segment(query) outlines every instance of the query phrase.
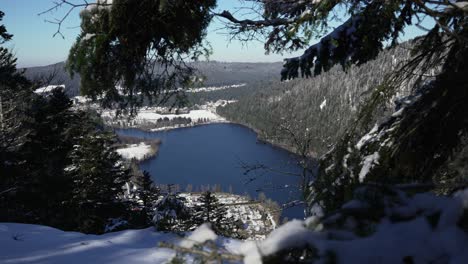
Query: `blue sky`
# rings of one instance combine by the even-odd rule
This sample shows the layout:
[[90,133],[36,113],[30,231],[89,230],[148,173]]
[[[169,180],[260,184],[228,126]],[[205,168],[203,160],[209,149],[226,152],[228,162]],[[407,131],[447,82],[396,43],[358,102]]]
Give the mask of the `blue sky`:
[[[39,16],[40,12],[44,11],[53,6],[53,0],[0,0],[0,10],[5,11],[4,23],[8,31],[14,35],[13,41],[8,42],[6,45],[13,50],[18,59],[18,67],[24,67],[37,66],[50,64],[62,61],[66,59],[68,52],[76,37],[80,33],[78,10],[72,13],[66,21],[61,31],[65,38],[58,35],[54,37],[53,36],[57,29],[56,25],[44,21],[64,17],[65,8]],[[217,30],[222,26],[216,19],[208,29],[208,40],[211,44],[213,48],[213,54],[210,58],[211,60],[226,61],[258,62],[261,61],[280,61],[285,57],[299,54],[300,53],[277,55],[278,54],[265,55],[262,42],[249,42],[247,46],[239,41],[235,41],[229,42],[228,37]],[[218,9],[222,10],[226,9],[231,10],[235,7],[240,6],[238,0],[219,0]],[[413,28],[408,31],[405,38],[410,38],[421,33]],[[72,0],[79,3],[82,0]]]

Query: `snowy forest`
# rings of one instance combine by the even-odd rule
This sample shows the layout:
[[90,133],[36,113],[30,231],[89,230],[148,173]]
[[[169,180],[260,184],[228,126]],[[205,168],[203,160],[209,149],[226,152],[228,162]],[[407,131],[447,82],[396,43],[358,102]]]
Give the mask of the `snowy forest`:
[[[0,3],[0,263],[433,263],[468,263],[468,74],[468,2],[463,0],[400,1],[270,0],[233,1],[213,0],[182,1],[178,0],[51,0],[37,13],[49,19],[57,11],[64,13],[58,19],[45,21],[55,26],[55,37],[63,37],[66,22],[75,14],[79,17],[79,33],[69,50],[66,61],[43,67],[18,67],[18,54],[9,45],[16,37],[5,21],[10,15]],[[171,137],[217,124],[236,124],[256,133],[256,145],[269,145],[268,151],[279,151],[292,159],[294,167],[273,167],[253,159],[256,163],[241,162],[235,181],[258,182],[259,178],[280,175],[271,193],[259,192],[272,186],[255,187],[257,195],[222,186],[221,175],[209,182],[198,182],[190,165],[210,156],[203,152],[213,150],[207,140],[202,147],[186,146],[182,151],[198,153],[192,163],[181,155],[168,162],[175,169],[171,179],[183,178],[178,168],[185,168],[194,174],[186,186],[163,182],[164,171],[154,167],[182,138],[171,141]],[[300,54],[285,57],[283,63],[212,62],[208,28],[215,23],[222,26],[227,39],[248,45],[259,41],[266,54]],[[213,156],[225,157],[240,144],[235,142]],[[300,208],[302,216],[289,219],[285,214],[291,207]],[[280,189],[292,190],[299,196],[286,202]],[[410,39],[403,37],[416,29],[422,33]],[[209,134],[213,138],[229,139],[225,134]],[[221,167],[220,159],[213,159],[211,167]],[[238,130],[226,127],[231,134]]]

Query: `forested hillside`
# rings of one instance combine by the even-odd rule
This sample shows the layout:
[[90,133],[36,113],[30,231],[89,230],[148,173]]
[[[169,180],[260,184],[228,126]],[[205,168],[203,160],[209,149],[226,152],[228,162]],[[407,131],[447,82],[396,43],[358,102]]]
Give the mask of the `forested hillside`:
[[[391,72],[410,59],[411,44],[407,42],[397,47],[385,50],[376,59],[359,66],[353,66],[345,71],[341,66],[336,66],[327,72],[307,79],[297,79],[286,82],[275,82],[253,94],[246,94],[236,103],[217,108],[218,112],[229,120],[249,126],[258,131],[262,139],[280,145],[297,152],[299,146],[295,140],[303,141],[310,140],[308,152],[313,157],[318,157],[325,153],[330,147],[340,137],[356,116],[361,105],[369,96],[371,90],[383,83]],[[398,97],[408,95],[411,89],[411,82],[400,88],[396,97],[389,98],[387,107],[378,109],[380,117],[395,105],[393,101]]]

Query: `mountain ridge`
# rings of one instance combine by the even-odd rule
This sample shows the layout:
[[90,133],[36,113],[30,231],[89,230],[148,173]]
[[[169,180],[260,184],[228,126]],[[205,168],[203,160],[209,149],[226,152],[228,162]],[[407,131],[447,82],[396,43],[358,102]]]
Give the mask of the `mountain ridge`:
[[[260,81],[279,79],[282,66],[282,62],[233,62],[211,61],[204,61],[200,62],[195,62],[191,63],[202,75],[206,77],[205,86],[219,86],[236,84],[241,83],[252,83]],[[73,79],[65,69],[65,62],[58,62],[53,64],[42,66],[22,68],[25,72],[25,76],[32,81],[37,80],[45,80],[46,84],[57,85],[65,84],[66,88],[65,91],[67,95],[71,97],[79,95],[80,80],[80,74],[75,74]]]

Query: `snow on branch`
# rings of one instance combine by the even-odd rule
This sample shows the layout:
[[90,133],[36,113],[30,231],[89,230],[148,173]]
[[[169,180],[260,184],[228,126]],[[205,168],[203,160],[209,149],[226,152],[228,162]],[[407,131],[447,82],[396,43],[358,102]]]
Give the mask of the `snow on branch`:
[[53,38],[54,37],[59,34],[63,39],[64,37],[61,31],[63,24],[75,9],[80,8],[84,8],[83,10],[89,11],[95,8],[109,8],[113,5],[113,0],[97,0],[96,3],[89,3],[88,0],[82,0],[82,2],[78,3],[68,0],[58,0],[53,2],[53,6],[48,9],[39,13],[39,16],[52,13],[62,8],[66,8],[66,12],[62,17],[53,19],[53,20],[46,19],[45,22],[57,25],[57,31],[53,34]]
[[[320,72],[325,62],[321,60],[321,57],[326,57],[335,60],[339,59],[334,57],[340,56],[334,51],[339,47],[333,42],[337,42],[341,39],[345,39],[354,40],[353,35],[361,19],[358,15],[350,18],[345,22],[323,38],[317,43],[311,46],[299,57],[288,58],[284,60],[284,66],[281,72],[282,80],[297,78],[299,75],[299,68],[301,71],[301,77],[305,77],[307,78],[312,76],[311,68],[316,67],[316,72]],[[352,42],[345,47],[346,51],[344,58],[340,58],[341,61],[347,61],[353,54],[353,47]]]

